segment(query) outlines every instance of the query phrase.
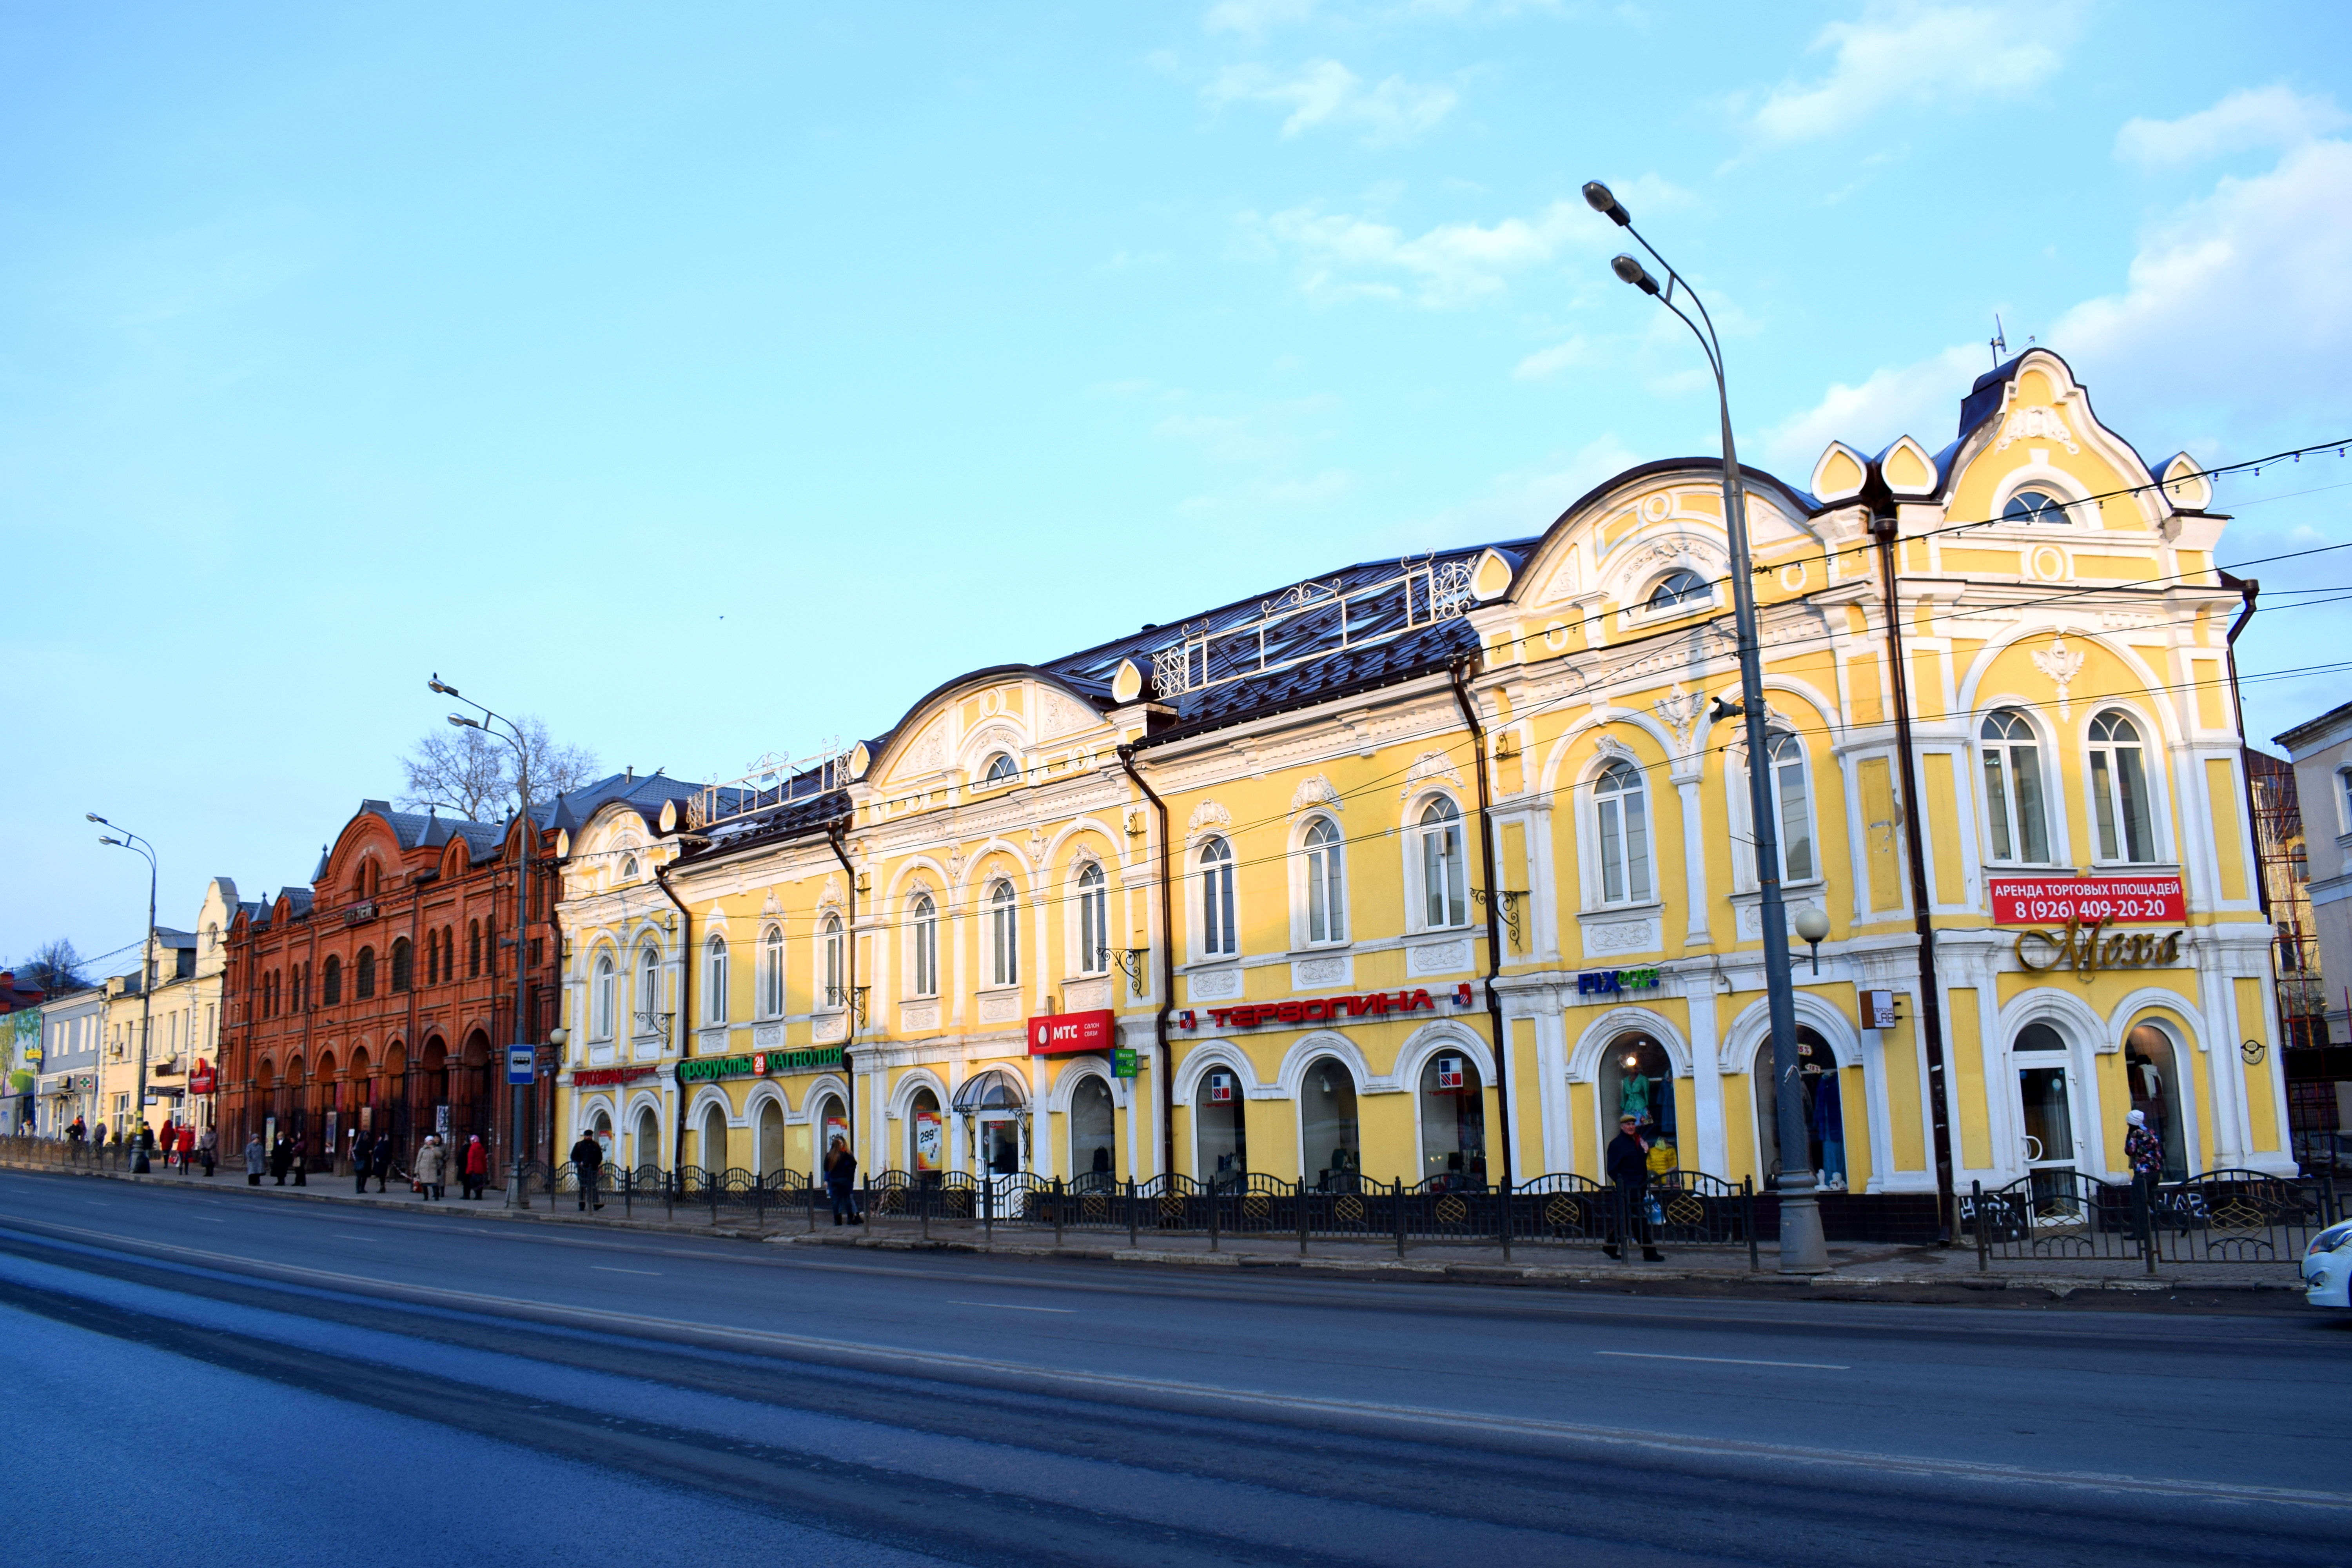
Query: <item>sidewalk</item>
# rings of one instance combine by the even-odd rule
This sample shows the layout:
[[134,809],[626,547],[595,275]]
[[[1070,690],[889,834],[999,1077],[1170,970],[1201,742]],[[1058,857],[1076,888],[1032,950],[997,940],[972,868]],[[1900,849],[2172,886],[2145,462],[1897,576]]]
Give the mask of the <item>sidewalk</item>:
[[1399,1258],[1392,1240],[1313,1237],[1303,1257],[1295,1235],[1221,1235],[1213,1250],[1205,1233],[1143,1234],[1130,1249],[1125,1230],[1068,1227],[1057,1247],[1050,1226],[1006,1224],[989,1232],[978,1223],[933,1220],[926,1238],[920,1220],[896,1216],[864,1226],[835,1228],[823,1211],[811,1230],[808,1213],[796,1206],[754,1214],[721,1207],[715,1224],[709,1208],[607,1197],[603,1211],[580,1211],[575,1195],[535,1194],[530,1209],[509,1209],[498,1187],[475,1203],[456,1196],[429,1205],[395,1178],[383,1193],[356,1194],[352,1176],[314,1176],[307,1186],[247,1185],[243,1173],[224,1170],[210,1179],[162,1171],[138,1175],[0,1162],[1,1168],[192,1188],[258,1200],[320,1203],[631,1232],[687,1235],[794,1247],[950,1253],[1405,1281],[1444,1281],[1695,1293],[1943,1300],[1987,1300],[2010,1291],[2061,1301],[2086,1292],[2111,1301],[2226,1292],[2301,1292],[2294,1260],[2261,1265],[2163,1266],[2152,1276],[2137,1259],[2000,1260],[1980,1273],[1974,1249],[1832,1243],[1830,1272],[1814,1276],[1780,1276],[1777,1243],[1763,1243],[1753,1272],[1744,1246],[1671,1250],[1663,1263],[1612,1261],[1592,1247],[1544,1243],[1515,1245],[1507,1260],[1495,1242],[1416,1241]]

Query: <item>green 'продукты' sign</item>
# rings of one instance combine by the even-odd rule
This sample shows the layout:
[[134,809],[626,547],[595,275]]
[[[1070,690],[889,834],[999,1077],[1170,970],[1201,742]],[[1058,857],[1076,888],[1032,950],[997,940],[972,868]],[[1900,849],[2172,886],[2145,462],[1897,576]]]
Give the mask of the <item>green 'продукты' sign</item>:
[[763,1077],[840,1068],[843,1055],[839,1046],[802,1050],[757,1052],[749,1055],[688,1060],[679,1063],[676,1075],[680,1083],[748,1077]]

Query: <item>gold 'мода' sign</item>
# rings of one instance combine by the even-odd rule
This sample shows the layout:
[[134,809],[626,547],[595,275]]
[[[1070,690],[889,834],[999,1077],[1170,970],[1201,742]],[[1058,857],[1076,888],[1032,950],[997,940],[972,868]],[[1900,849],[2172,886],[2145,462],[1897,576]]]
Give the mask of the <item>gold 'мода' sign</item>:
[[[2084,979],[2103,969],[2160,967],[2179,963],[2182,931],[2161,936],[2146,932],[2116,932],[2101,937],[2102,921],[2068,921],[2061,932],[2032,929],[2018,934],[2015,950],[2019,966],[2032,973],[2070,968]],[[2038,963],[2028,956],[2028,942],[2036,942],[2050,950],[2045,961]]]

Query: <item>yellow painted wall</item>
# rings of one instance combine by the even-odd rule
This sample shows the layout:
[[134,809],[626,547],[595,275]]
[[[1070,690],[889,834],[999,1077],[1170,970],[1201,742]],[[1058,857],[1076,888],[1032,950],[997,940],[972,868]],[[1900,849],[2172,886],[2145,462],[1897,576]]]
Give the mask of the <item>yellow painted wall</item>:
[[[1931,752],[1919,758],[1921,788],[1926,797],[1928,823],[1956,823],[1958,819],[1958,793],[1951,753]],[[1958,842],[1951,833],[1929,833],[1927,838],[1934,880],[1932,901],[1941,903],[1958,902],[1964,882]]]
[[1863,758],[1857,768],[1862,799],[1870,910],[1886,911],[1901,905],[1901,885],[1897,853],[1902,839],[1896,818],[1890,758]]
[[1972,989],[1949,989],[1946,1016],[1949,1026],[1948,1068],[1957,1102],[1961,1163],[1980,1169],[1991,1164],[1984,1048],[1980,1032],[1978,992]]
[[1540,1175],[1557,1169],[1549,1161],[1542,1130],[1535,1021],[1520,1017],[1509,1021],[1511,1046],[1511,1081],[1515,1089],[1513,1108],[1516,1135],[1513,1146],[1514,1169],[1527,1175]]
[[1887,1095],[1891,1156],[1895,1171],[1912,1172],[1927,1170],[1931,1163],[1923,1130],[1920,1105],[1919,1041],[1911,1005],[1906,998],[1900,1019],[1894,1028],[1883,1031],[1882,1059]]
[[1868,1102],[1864,1070],[1859,1066],[1841,1069],[1839,1083],[1845,1143],[1848,1189],[1854,1192],[1866,1191],[1873,1173],[1868,1123]]
[[1572,1136],[1575,1145],[1574,1173],[1597,1181],[1601,1178],[1601,1150],[1596,1145],[1595,1117],[1597,1113],[1597,1085],[1588,1081],[1570,1084],[1570,1106]]
[[2248,877],[2244,860],[2240,798],[2233,768],[2228,760],[2216,758],[2206,760],[2207,787],[2211,808],[2222,896],[2235,902],[2248,898]]
[[2239,1056],[2248,1105],[2251,1147],[2254,1152],[2274,1152],[2282,1150],[2273,1079],[2277,1057],[2263,983],[2258,980],[2241,977],[2234,981],[2236,1007],[2242,1039],[2258,1042],[2264,1047],[2261,1063],[2247,1063]]

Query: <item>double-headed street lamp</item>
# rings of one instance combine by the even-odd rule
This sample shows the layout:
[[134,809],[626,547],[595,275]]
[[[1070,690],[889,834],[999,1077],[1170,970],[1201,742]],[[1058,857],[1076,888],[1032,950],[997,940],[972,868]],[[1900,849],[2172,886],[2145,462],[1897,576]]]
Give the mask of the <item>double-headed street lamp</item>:
[[[536,830],[530,809],[528,744],[516,723],[462,696],[455,687],[441,681],[436,671],[428,684],[429,689],[475,708],[483,717],[478,721],[453,712],[446,717],[452,726],[476,730],[507,742],[517,753],[519,813],[523,829],[519,876],[516,888],[515,987],[512,1047],[530,1051],[535,1081],[537,1053],[527,1029],[529,889],[532,841]],[[524,1193],[525,1147],[522,1133],[526,1095],[532,1084],[512,1082],[512,1055],[509,1051],[508,1072],[510,1094],[510,1136],[514,1143],[507,1203],[509,1208],[527,1206]]]
[[[134,1113],[142,1130],[147,1126],[145,1113],[152,989],[156,979],[155,923],[157,892],[157,867],[152,843],[94,813],[86,813],[87,821],[113,829],[111,835],[101,835],[100,844],[130,849],[147,858],[152,870],[146,938],[141,971],[142,1016]],[[136,1172],[150,1168],[145,1138],[135,1142],[132,1169]]]
[[[1748,752],[1750,803],[1769,1024],[1772,1041],[1779,1141],[1782,1152],[1780,1182],[1780,1270],[1785,1273],[1819,1273],[1830,1268],[1817,1204],[1801,1088],[1786,915],[1782,895],[1751,557],[1719,341],[1699,296],[1632,226],[1629,214],[1604,184],[1592,181],[1582,187],[1589,205],[1630,233],[1667,275],[1663,288],[1637,258],[1620,253],[1610,264],[1619,279],[1658,300],[1693,330],[1706,353],[1718,389],[1723,471],[1723,503],[1729,541],[1730,571]],[[1677,289],[1699,313],[1696,321],[1676,301]]]

